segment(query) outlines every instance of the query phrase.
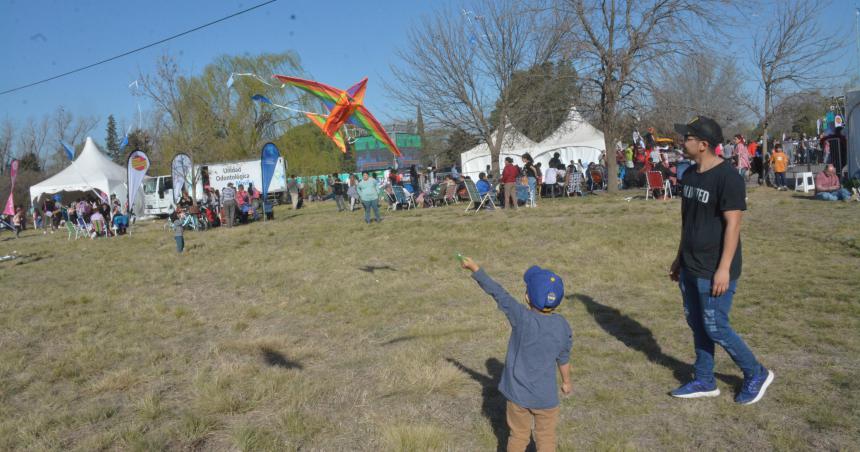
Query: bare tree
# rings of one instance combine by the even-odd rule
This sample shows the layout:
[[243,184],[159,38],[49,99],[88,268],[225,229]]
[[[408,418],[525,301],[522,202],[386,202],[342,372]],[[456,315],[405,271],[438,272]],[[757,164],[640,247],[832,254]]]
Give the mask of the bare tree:
[[671,132],[673,124],[686,122],[693,114],[700,114],[717,120],[725,130],[736,130],[751,116],[746,101],[750,96],[743,89],[744,78],[741,70],[733,59],[716,57],[713,53],[698,52],[680,57],[679,64],[665,66],[656,73],[658,80],[650,91],[652,104],[648,117],[656,128],[665,132]]
[[[499,174],[498,158],[506,135],[507,115],[516,101],[517,91],[509,89],[515,72],[549,61],[556,55],[569,28],[561,24],[562,16],[534,1],[498,0],[478,0],[460,14],[444,9],[427,18],[410,33],[406,46],[397,53],[403,62],[391,68],[398,85],[388,87],[399,100],[413,109],[419,106],[434,126],[463,131],[478,137],[489,145],[492,173]],[[490,113],[495,107],[498,112],[495,121],[490,121]]]
[[45,147],[50,128],[48,116],[44,116],[39,122],[33,118],[29,118],[20,132],[18,139],[19,143],[18,150],[19,158],[31,154],[38,162],[41,168],[45,168],[45,156],[43,152]]
[[570,58],[578,62],[578,70],[583,82],[583,107],[590,110],[604,134],[607,153],[606,163],[608,168],[609,190],[614,191],[618,188],[617,167],[613,152],[621,134],[618,118],[625,112],[636,108],[647,87],[647,73],[659,65],[667,63],[680,54],[691,51],[701,34],[712,28],[719,14],[725,15],[732,0],[559,0],[559,11],[572,17],[572,39],[569,43]]
[[[809,89],[819,86],[823,80],[839,76],[833,72],[833,63],[841,57],[842,37],[836,29],[825,30],[818,21],[820,13],[830,6],[830,2],[825,0],[781,0],[775,5],[776,11],[769,23],[763,24],[756,35],[752,52],[752,59],[757,72],[758,81],[763,92],[764,108],[762,114],[763,135],[767,138],[770,117],[774,114],[775,99],[784,93],[785,88]],[[767,153],[767,139],[763,139],[763,156]]]
[[76,118],[61,105],[54,113],[50,120],[55,141],[54,143],[50,143],[49,149],[56,150],[46,160],[53,158],[53,166],[58,167],[62,166],[67,160],[63,149],[59,142],[64,142],[76,149],[83,145],[87,134],[93,130],[98,123],[98,118],[91,116],[84,116]]
[[11,119],[10,120],[7,116],[0,125],[0,175],[5,174],[7,166],[13,154],[13,145],[15,137],[15,126]]

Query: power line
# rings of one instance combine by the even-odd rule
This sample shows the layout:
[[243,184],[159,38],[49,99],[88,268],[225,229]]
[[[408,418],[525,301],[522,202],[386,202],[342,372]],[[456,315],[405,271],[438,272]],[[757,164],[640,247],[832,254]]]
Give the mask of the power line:
[[196,27],[160,40],[106,59],[91,64],[60,74],[21,86],[2,91],[0,95],[8,94],[63,77],[109,62],[146,49],[166,42],[224,21],[262,7],[277,1],[278,0],[269,0],[265,2]]

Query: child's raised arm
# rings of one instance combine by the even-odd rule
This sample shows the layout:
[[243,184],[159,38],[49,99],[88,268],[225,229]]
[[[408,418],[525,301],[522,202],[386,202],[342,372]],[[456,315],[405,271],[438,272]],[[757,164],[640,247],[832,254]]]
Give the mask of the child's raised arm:
[[472,276],[482,289],[496,301],[500,310],[504,312],[512,326],[516,326],[519,318],[526,308],[515,299],[500,285],[490,277],[469,257],[461,257],[462,268],[473,271]]

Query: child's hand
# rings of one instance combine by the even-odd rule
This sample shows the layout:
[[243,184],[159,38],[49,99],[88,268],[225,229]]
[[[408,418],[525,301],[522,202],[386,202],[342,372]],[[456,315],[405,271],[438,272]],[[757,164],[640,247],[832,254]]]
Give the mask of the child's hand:
[[479,271],[479,267],[471,258],[467,257],[463,257],[461,261],[462,264],[462,268],[470,270],[473,272]]
[[561,389],[564,394],[567,395],[571,394],[572,390],[572,384],[569,382],[562,382]]

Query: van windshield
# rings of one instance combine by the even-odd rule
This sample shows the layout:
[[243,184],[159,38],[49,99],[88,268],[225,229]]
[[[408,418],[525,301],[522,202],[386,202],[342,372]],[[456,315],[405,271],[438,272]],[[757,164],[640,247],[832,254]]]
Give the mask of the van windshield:
[[156,193],[157,187],[157,182],[158,182],[157,178],[151,178],[146,180],[145,180],[143,184],[143,189],[145,194],[152,194]]

